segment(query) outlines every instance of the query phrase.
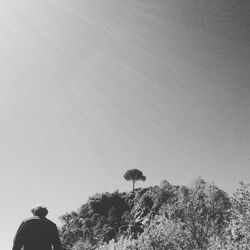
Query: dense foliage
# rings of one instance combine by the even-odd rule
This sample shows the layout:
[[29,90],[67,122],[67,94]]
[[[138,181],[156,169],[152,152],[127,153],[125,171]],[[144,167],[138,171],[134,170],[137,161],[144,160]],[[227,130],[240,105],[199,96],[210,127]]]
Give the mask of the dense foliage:
[[64,249],[83,250],[87,249],[110,250],[137,250],[188,249],[192,250],[213,249],[225,250],[242,249],[250,249],[250,198],[249,185],[242,183],[236,193],[231,198],[224,192],[213,184],[206,183],[202,178],[197,178],[190,187],[178,186],[174,186],[165,181],[162,182],[160,186],[156,186],[143,189],[138,189],[132,192],[124,193],[118,193],[120,192],[97,194],[93,196],[75,212],[68,213],[61,217],[62,222],[61,235]]

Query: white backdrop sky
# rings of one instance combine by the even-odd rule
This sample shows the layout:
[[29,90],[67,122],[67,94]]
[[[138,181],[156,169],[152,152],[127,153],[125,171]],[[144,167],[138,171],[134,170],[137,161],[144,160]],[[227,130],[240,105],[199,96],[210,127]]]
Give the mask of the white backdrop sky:
[[31,206],[37,203],[45,203],[50,210],[49,218],[56,221],[59,216],[80,206],[91,195],[97,192],[131,189],[131,185],[123,180],[123,173],[130,168],[140,168],[147,177],[147,181],[141,186],[158,185],[163,178],[173,184],[188,185],[192,179],[201,176],[208,181],[214,181],[220,187],[228,192],[235,191],[239,181],[249,181],[250,143],[250,4],[248,0],[71,0],[0,0],[0,204],[0,221],[1,249],[10,249],[14,234],[21,220],[28,216]]

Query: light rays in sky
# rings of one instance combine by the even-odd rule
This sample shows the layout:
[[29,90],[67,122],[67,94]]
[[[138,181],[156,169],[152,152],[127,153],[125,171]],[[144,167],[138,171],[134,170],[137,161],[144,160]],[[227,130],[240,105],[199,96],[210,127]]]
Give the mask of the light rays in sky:
[[142,185],[157,185],[163,178],[174,184],[187,185],[194,178],[200,175],[206,179],[211,180],[227,191],[232,192],[240,180],[249,181],[250,121],[249,83],[250,49],[250,30],[249,1],[194,0],[85,0],[18,0],[12,1],[0,0],[0,165],[1,169],[0,184],[1,219],[3,223],[0,232],[4,236],[3,249],[9,248],[17,226],[24,217],[29,215],[29,210],[34,204],[43,202],[48,205],[53,220],[67,211],[78,208],[90,195],[98,192],[130,189],[122,177],[128,168],[140,168],[148,178]]

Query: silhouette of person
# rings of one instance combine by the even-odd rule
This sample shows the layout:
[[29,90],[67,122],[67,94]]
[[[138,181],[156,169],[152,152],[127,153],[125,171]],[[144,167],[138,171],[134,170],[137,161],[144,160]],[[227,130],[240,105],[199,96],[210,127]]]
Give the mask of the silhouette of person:
[[62,250],[62,248],[56,224],[46,218],[48,211],[46,207],[42,206],[36,206],[30,211],[33,213],[33,217],[24,220],[21,224],[17,231],[14,239],[13,246],[12,250],[22,250],[20,249],[27,250]]

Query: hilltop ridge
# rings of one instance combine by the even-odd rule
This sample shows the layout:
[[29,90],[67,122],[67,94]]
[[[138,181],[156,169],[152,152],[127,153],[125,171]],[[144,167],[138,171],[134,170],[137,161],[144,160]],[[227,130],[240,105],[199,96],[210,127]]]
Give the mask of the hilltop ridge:
[[[172,245],[172,249],[210,249],[209,246],[215,242],[222,242],[225,236],[232,219],[231,208],[236,209],[232,200],[225,192],[213,184],[208,183],[198,177],[189,187],[183,186],[174,186],[164,179],[159,186],[153,186],[145,188],[138,188],[131,192],[122,192],[116,191],[112,193],[107,192],[93,195],[75,211],[65,214],[60,218],[63,223],[61,230],[61,237],[63,244],[65,250],[74,249],[74,250],[95,249],[111,249],[110,244],[117,244],[115,249],[119,249],[119,244],[127,249],[124,244],[130,244],[141,245],[138,249],[149,249],[147,244],[156,244],[155,249],[161,249],[167,245]],[[150,241],[150,234],[152,237]]]

